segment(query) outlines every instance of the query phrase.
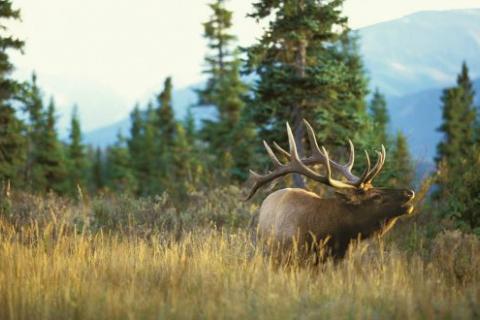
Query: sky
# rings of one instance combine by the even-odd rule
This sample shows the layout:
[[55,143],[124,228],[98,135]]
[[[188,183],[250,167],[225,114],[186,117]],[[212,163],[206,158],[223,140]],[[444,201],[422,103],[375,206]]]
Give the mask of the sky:
[[[24,54],[12,54],[12,60],[17,69],[15,77],[26,80],[34,69],[47,96],[55,96],[61,118],[60,128],[66,127],[72,106],[78,104],[84,127],[86,131],[113,123],[127,116],[136,101],[143,102],[155,92],[159,91],[165,77],[172,76],[174,84],[178,89],[199,82],[204,78],[201,72],[207,45],[202,37],[202,23],[209,18],[208,0],[40,0],[13,0],[14,6],[22,10],[22,22],[9,25],[11,32],[27,42]],[[480,7],[480,0],[345,0],[344,13],[350,20],[350,26],[355,29],[404,16],[418,11],[455,9]],[[247,47],[262,33],[262,27],[246,16],[251,9],[251,0],[230,0],[227,7],[235,12],[233,32],[237,35],[239,44]]]

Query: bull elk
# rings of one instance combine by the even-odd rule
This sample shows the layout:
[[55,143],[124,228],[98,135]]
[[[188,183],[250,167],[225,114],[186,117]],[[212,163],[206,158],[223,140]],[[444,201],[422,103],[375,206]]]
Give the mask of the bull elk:
[[[251,198],[260,187],[282,176],[293,173],[301,175],[336,189],[333,197],[324,199],[312,192],[297,188],[287,188],[275,191],[266,198],[261,205],[257,230],[259,237],[272,239],[281,244],[281,250],[295,242],[304,248],[319,250],[314,244],[323,241],[328,253],[335,258],[342,258],[346,253],[349,245],[353,240],[366,238],[374,234],[382,235],[394,225],[399,216],[409,214],[413,211],[412,201],[415,195],[414,191],[407,189],[397,189],[377,188],[372,186],[372,181],[381,172],[387,154],[382,144],[381,153],[377,151],[378,159],[372,169],[368,153],[366,151],[367,168],[360,177],[353,175],[352,170],[355,156],[353,143],[349,140],[350,152],[347,163],[343,165],[330,159],[327,150],[318,146],[314,131],[308,122],[304,120],[311,149],[311,155],[300,160],[291,128],[287,122],[287,130],[289,145],[289,153],[274,142],[275,149],[290,160],[285,164],[281,163],[268,143],[264,141],[265,148],[274,165],[274,170],[262,176],[250,170],[251,179],[253,185],[246,199]],[[321,175],[308,166],[322,163],[326,170],[326,175]],[[332,168],[345,177],[344,181],[333,179]]]

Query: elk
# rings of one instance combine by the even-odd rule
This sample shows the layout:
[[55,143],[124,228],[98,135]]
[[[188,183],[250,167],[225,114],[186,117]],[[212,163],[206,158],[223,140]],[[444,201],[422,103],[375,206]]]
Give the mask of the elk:
[[[399,216],[411,214],[413,210],[414,191],[407,189],[399,189],[377,188],[372,186],[372,181],[380,172],[385,162],[386,152],[382,144],[381,152],[377,152],[378,158],[376,163],[372,168],[368,152],[365,151],[367,167],[360,178],[352,173],[355,157],[354,144],[348,139],[350,151],[347,163],[343,165],[330,159],[327,150],[323,147],[319,147],[314,130],[308,122],[304,120],[311,149],[311,155],[300,160],[291,128],[287,122],[287,132],[289,144],[289,152],[283,149],[277,143],[273,144],[276,150],[290,160],[285,164],[280,161],[268,143],[264,141],[265,148],[274,165],[274,170],[263,175],[250,170],[250,179],[253,185],[246,199],[251,198],[260,187],[282,176],[293,173],[299,174],[335,189],[334,197],[322,198],[315,193],[299,188],[285,188],[271,193],[263,202],[259,212],[257,232],[260,239],[272,239],[278,244],[281,251],[291,247],[294,243],[303,248],[307,248],[307,255],[319,250],[318,243],[322,243],[327,253],[335,259],[344,258],[350,243],[354,240],[367,238],[375,234],[382,235],[392,228]],[[322,163],[326,170],[326,175],[322,175],[308,167]],[[344,181],[334,179],[332,175],[332,168],[344,177]]]

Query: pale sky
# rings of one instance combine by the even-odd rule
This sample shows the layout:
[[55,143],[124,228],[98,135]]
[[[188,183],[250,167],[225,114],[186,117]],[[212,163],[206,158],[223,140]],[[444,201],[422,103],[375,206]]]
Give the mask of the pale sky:
[[[206,51],[201,23],[207,20],[210,13],[205,0],[42,0],[13,0],[14,6],[21,9],[23,22],[13,24],[10,31],[26,41],[25,55],[13,55],[13,61],[18,70],[17,77],[26,77],[33,70],[37,71],[40,83],[47,93],[55,95],[61,114],[68,114],[73,102],[79,104],[84,126],[87,130],[114,122],[126,116],[136,101],[143,101],[152,93],[158,91],[165,76],[172,76],[176,87],[181,88],[202,80],[201,68]],[[350,27],[357,28],[400,17],[417,11],[474,8],[480,7],[480,0],[346,0],[344,12],[350,19]],[[238,35],[240,44],[245,46],[252,43],[261,32],[261,28],[251,19],[245,17],[250,10],[252,1],[240,0],[230,0],[227,4],[235,13],[235,27],[233,31]],[[106,105],[103,109],[89,102],[101,93],[112,96],[117,105]],[[88,86],[99,90],[83,90],[82,94],[73,92],[76,86]]]

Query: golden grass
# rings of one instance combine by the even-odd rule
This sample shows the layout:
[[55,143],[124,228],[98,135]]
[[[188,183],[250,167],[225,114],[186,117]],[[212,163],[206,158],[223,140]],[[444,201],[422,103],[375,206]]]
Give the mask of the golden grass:
[[[480,314],[479,300],[480,296],[480,246],[477,239],[455,234],[445,235],[434,241],[431,258],[414,253],[408,254],[389,243],[374,240],[353,250],[347,259],[337,264],[331,262],[315,267],[295,266],[277,267],[253,247],[248,231],[222,232],[205,229],[188,233],[178,241],[166,236],[145,239],[134,236],[78,233],[67,231],[60,225],[52,224],[40,229],[35,223],[17,229],[0,221],[0,319],[199,319],[321,319],[431,319],[436,318],[459,319],[478,318]],[[462,251],[451,252],[451,238],[462,243]]]

